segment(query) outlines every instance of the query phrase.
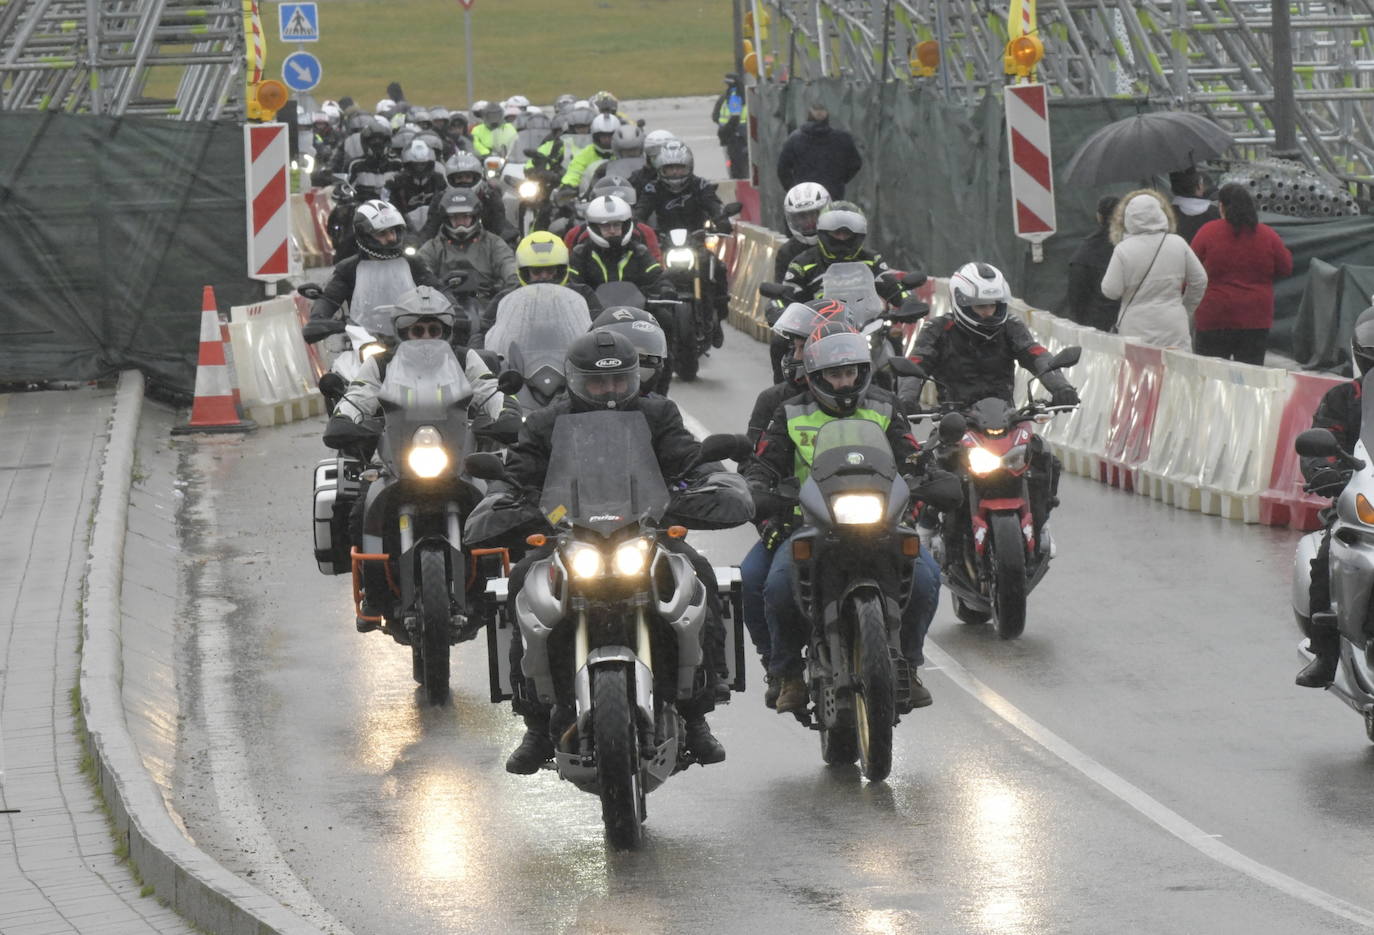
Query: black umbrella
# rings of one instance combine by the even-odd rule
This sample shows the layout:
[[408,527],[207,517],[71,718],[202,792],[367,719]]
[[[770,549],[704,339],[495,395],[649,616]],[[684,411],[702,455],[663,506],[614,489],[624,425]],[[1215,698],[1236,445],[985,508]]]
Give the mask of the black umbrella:
[[1110,124],[1095,133],[1080,146],[1067,167],[1066,182],[1076,186],[1089,187],[1115,181],[1134,181],[1190,167],[1197,162],[1219,156],[1232,145],[1233,139],[1226,131],[1205,116],[1183,111],[1160,111],[1132,116]]

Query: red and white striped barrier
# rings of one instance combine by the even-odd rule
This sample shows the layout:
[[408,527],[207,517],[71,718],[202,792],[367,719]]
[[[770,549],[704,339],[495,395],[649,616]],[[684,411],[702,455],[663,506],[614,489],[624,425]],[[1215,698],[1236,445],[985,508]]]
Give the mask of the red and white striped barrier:
[[1056,231],[1056,220],[1053,187],[1050,135],[1045,85],[1037,83],[1008,85],[1003,91],[1011,169],[1010,175],[1015,235],[1032,243],[1034,259],[1038,262],[1041,256],[1040,244]]
[[244,129],[247,205],[248,278],[274,282],[296,272],[290,248],[292,230],[289,191],[289,145],[286,125],[281,123],[248,124]]

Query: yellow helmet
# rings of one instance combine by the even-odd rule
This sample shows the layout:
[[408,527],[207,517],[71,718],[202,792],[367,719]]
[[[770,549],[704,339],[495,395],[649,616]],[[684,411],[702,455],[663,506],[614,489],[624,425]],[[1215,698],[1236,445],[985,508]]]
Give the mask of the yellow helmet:
[[[533,281],[548,282],[563,284],[567,282],[570,257],[568,249],[563,240],[549,231],[535,231],[524,238],[518,245],[515,252],[518,278],[522,284],[527,285]],[[551,279],[541,278],[535,281],[531,276],[531,270],[553,268],[557,270]]]

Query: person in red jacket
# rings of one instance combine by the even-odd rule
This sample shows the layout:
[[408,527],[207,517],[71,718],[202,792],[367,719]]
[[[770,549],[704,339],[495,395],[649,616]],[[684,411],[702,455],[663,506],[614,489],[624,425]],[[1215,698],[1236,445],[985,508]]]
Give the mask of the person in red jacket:
[[1263,365],[1268,334],[1274,318],[1273,281],[1292,274],[1292,254],[1272,228],[1258,221],[1254,200],[1244,185],[1232,183],[1223,186],[1218,195],[1222,218],[1208,222],[1200,228],[1190,244],[1208,275],[1207,289],[1195,312],[1194,353],[1259,365]]

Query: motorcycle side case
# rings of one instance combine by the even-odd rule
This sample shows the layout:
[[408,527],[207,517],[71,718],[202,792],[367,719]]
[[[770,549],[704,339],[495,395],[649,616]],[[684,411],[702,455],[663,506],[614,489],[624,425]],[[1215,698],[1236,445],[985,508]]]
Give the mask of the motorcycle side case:
[[1310,600],[1311,562],[1317,554],[1323,531],[1319,530],[1306,534],[1299,542],[1295,552],[1291,584],[1291,604],[1297,624],[1305,636],[1310,636],[1308,625],[1310,617]]
[[348,532],[348,520],[356,490],[345,477],[341,486],[339,475],[340,458],[329,458],[319,462],[314,471],[313,530],[315,556],[320,572],[327,575],[351,574],[350,547]]

